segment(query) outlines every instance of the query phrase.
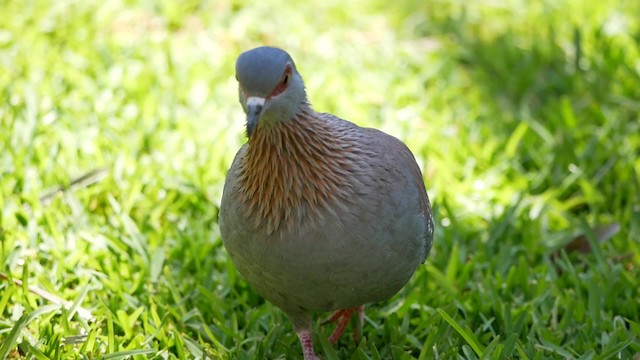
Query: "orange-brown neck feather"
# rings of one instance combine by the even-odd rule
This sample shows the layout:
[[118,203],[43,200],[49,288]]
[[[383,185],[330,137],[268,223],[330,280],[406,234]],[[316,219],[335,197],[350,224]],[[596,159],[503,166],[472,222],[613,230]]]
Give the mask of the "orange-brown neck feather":
[[258,128],[250,139],[247,152],[242,166],[240,179],[241,197],[247,211],[247,219],[253,221],[256,227],[266,226],[268,235],[283,225],[290,228],[311,216],[319,216],[319,210],[329,207],[334,200],[346,197],[350,186],[349,177],[353,169],[353,143],[346,134],[336,131],[336,126],[330,126],[310,109],[305,109],[297,118],[269,127]]

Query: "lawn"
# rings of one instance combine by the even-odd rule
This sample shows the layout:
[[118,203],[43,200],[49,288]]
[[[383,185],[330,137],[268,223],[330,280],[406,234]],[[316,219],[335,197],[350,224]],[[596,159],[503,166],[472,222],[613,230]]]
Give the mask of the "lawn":
[[216,219],[226,170],[244,139],[244,116],[238,102],[233,63],[240,52],[266,43],[287,49],[295,59],[316,110],[334,113],[361,125],[377,127],[406,141],[421,165],[438,226],[431,256],[399,294],[387,302],[368,305],[363,341],[357,344],[347,335],[333,348],[325,341],[333,328],[314,326],[318,351],[323,359],[638,359],[640,348],[640,1],[462,1],[458,0],[358,1],[150,1],[4,0],[0,6],[0,358],[211,359],[289,359],[302,357],[298,341],[285,315],[256,294],[235,271],[221,243]]

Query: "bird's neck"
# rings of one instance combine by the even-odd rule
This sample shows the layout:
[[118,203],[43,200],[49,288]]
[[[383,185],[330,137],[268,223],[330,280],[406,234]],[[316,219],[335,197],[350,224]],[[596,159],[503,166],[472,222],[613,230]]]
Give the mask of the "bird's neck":
[[249,140],[247,152],[242,166],[240,179],[247,220],[257,227],[264,227],[268,235],[283,225],[291,228],[313,216],[323,209],[330,208],[336,199],[346,197],[350,185],[349,177],[354,161],[350,158],[354,145],[347,133],[333,123],[329,123],[310,108],[302,110],[294,119],[270,127],[258,128]]

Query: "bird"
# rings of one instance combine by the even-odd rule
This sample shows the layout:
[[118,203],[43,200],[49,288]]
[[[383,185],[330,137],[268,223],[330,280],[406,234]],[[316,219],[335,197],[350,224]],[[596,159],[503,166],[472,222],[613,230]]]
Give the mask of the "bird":
[[257,293],[286,313],[300,342],[305,360],[318,359],[313,346],[312,324],[315,313],[334,311],[327,321],[337,324],[329,339],[332,344],[336,343],[354,315],[357,323],[353,330],[356,341],[362,334],[365,304],[387,300],[403,288],[431,251],[434,234],[434,224],[431,206],[421,171],[411,151],[402,141],[377,129],[361,127],[331,114],[315,112],[309,102],[303,79],[292,58],[285,50],[276,47],[262,46],[240,53],[235,64],[235,73],[239,88],[239,100],[246,116],[247,141],[238,151],[227,173],[220,204],[219,227],[223,245],[238,272]]

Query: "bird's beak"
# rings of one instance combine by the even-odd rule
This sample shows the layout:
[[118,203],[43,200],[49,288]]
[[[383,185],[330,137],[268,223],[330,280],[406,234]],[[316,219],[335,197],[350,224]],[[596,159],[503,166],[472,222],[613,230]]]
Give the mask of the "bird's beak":
[[251,136],[256,126],[261,115],[262,110],[265,102],[265,98],[255,97],[248,97],[247,100],[247,125],[246,123],[248,137],[252,137]]

